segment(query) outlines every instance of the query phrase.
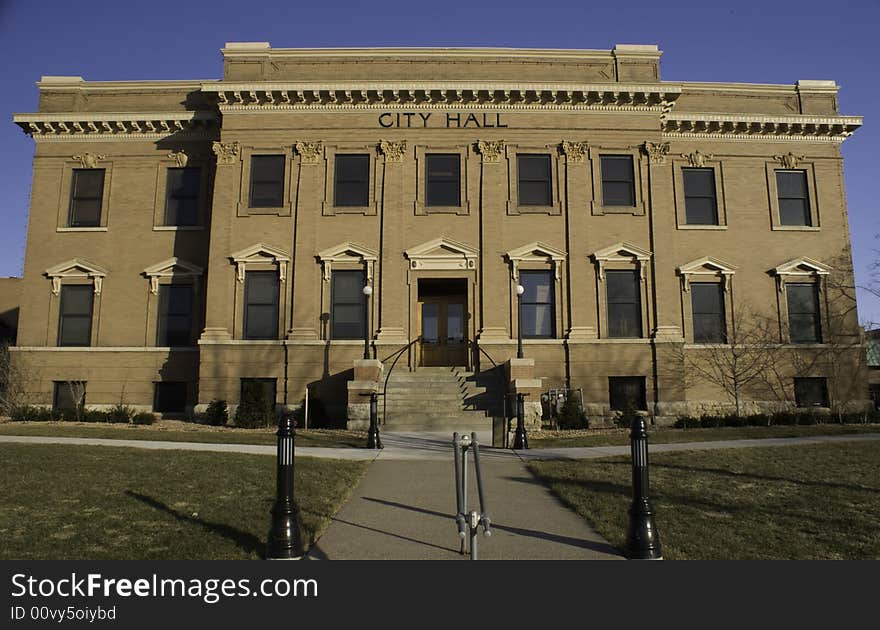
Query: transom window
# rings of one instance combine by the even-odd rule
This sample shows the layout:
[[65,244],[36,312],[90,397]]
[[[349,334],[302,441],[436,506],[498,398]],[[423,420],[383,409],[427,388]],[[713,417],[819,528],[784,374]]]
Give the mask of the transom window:
[[611,410],[618,411],[624,411],[630,406],[637,410],[647,410],[646,397],[645,377],[641,376],[627,376],[625,377],[609,377],[609,400]]
[[810,207],[806,172],[801,170],[793,171],[776,170],[776,178],[780,219],[780,224],[784,226],[811,226]]
[[370,156],[363,154],[336,154],[335,159],[334,206],[369,206],[369,182]]
[[607,291],[608,337],[637,338],[642,336],[642,320],[640,294],[640,284],[638,272],[629,270],[610,270],[605,272]]
[[159,286],[157,340],[157,346],[163,347],[170,346],[187,346],[191,344],[193,285],[189,284],[168,284]]
[[427,154],[426,159],[426,186],[425,205],[430,206],[461,206],[460,191],[460,154]]
[[251,159],[250,200],[249,207],[266,207],[277,208],[282,206],[284,201],[284,187],[285,155],[253,155]]
[[167,173],[165,219],[165,225],[172,226],[192,226],[198,223],[198,214],[201,172],[200,168],[169,168]]
[[686,220],[687,224],[700,225],[718,225],[717,205],[714,170],[710,168],[683,168],[682,173],[684,188]]
[[789,340],[794,343],[821,342],[821,331],[817,288],[815,284],[794,284],[786,283],[789,326]]
[[794,379],[795,400],[797,407],[829,407],[826,378],[822,377],[803,377]]
[[279,294],[279,282],[278,273],[274,271],[247,271],[245,275],[244,339],[276,339],[278,334]]
[[105,169],[73,169],[72,176],[71,197],[68,223],[70,227],[100,227]]
[[331,276],[331,339],[363,339],[366,327],[365,314],[365,298],[363,291],[366,281],[365,272],[358,270],[347,270],[337,271],[333,270]]
[[517,156],[518,192],[518,205],[552,206],[551,160],[550,155],[534,154],[521,154]]
[[89,283],[88,285],[62,285],[60,295],[60,308],[58,346],[89,346],[91,342],[91,335],[94,287]]
[[632,155],[600,155],[601,167],[603,206],[627,206],[632,207],[636,206],[635,199],[633,160]]
[[721,284],[717,283],[690,283],[694,337],[694,343],[726,343],[726,337],[723,293]]
[[520,271],[520,283],[525,290],[521,298],[522,320],[522,337],[527,338],[553,338],[555,334],[554,295],[553,276],[550,271]]

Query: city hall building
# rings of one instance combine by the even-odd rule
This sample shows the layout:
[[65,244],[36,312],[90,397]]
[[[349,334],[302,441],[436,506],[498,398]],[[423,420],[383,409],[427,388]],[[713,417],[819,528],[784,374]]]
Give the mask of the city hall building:
[[[580,390],[588,416],[597,423],[630,404],[664,423],[679,415],[732,409],[736,397],[749,408],[861,406],[868,399],[865,360],[851,290],[853,278],[840,144],[861,125],[861,117],[840,115],[834,81],[801,80],[789,85],[661,81],[657,46],[619,45],[612,50],[461,49],[278,49],[266,43],[227,43],[221,80],[96,82],[49,75],[40,80],[38,112],[16,114],[13,121],[35,140],[32,194],[15,358],[33,405],[69,405],[72,390],[90,408],[122,403],[162,413],[184,413],[223,399],[233,412],[244,391],[256,391],[280,407],[321,406],[329,418],[362,427],[368,393],[387,389],[385,420],[389,426],[432,428],[447,420],[487,427],[509,394],[524,393],[532,422],[551,389]],[[734,366],[747,360],[760,367],[748,378]]]

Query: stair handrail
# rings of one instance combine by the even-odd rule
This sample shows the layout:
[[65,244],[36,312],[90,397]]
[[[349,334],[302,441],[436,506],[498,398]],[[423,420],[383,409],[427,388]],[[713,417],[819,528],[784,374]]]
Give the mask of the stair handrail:
[[387,387],[390,376],[397,362],[404,352],[406,351],[417,342],[421,340],[421,336],[418,336],[405,346],[386,358],[386,361],[392,357],[395,357],[386,375],[383,386],[383,391],[381,395],[383,399],[382,422],[384,425],[386,420],[387,395]]
[[[507,406],[508,395],[507,390],[507,384],[504,380],[503,376],[500,372],[496,372],[501,385],[502,411],[505,422],[508,420]],[[472,345],[490,361],[496,370],[500,367],[498,365],[494,360],[478,343],[476,340],[467,339],[468,344]],[[476,357],[479,358],[479,353]],[[475,363],[475,369],[477,366]]]

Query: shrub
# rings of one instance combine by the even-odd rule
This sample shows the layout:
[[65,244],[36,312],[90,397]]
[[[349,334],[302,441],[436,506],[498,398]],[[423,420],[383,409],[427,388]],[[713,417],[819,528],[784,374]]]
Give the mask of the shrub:
[[152,425],[155,421],[155,417],[152,413],[146,412],[135,413],[132,417],[132,423],[136,425]]
[[674,428],[681,428],[685,429],[698,428],[700,427],[700,419],[690,416],[681,416],[677,418],[674,424]]
[[126,405],[118,404],[106,412],[107,421],[113,423],[124,423],[126,424],[131,422],[136,413],[134,409]]
[[30,422],[59,420],[61,416],[60,410],[50,408],[27,405],[21,405],[11,409],[9,416],[12,421]]
[[275,423],[275,405],[273,401],[265,400],[257,390],[244,390],[244,395],[236,411],[235,420],[235,426],[245,428],[259,428],[269,426]]
[[84,410],[81,415],[81,421],[91,423],[106,422],[110,422],[109,412],[97,410]]
[[630,401],[624,410],[617,412],[614,421],[617,426],[623,428],[630,428],[633,422],[639,415],[635,406]]
[[202,417],[205,423],[211,426],[225,426],[228,422],[228,412],[226,400],[212,400],[207,407],[205,412]]
[[557,420],[560,429],[584,429],[589,428],[589,420],[582,407],[579,395],[575,396],[573,392],[569,392],[562,407],[559,412]]

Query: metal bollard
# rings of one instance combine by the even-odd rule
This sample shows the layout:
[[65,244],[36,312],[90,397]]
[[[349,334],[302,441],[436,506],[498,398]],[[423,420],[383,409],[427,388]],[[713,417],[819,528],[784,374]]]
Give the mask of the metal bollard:
[[631,431],[631,446],[633,497],[629,513],[630,518],[626,544],[627,555],[630,559],[653,560],[663,559],[659,535],[654,522],[654,513],[649,497],[649,476],[647,431],[644,418],[639,416],[633,420]]
[[524,425],[524,394],[518,393],[517,396],[517,425],[515,433],[513,449],[515,450],[528,449],[528,440]]
[[383,449],[380,437],[377,418],[378,414],[377,396],[378,396],[376,392],[370,392],[370,425],[368,433],[367,448],[370,449]]
[[[479,455],[479,445],[475,433],[460,436],[456,431],[453,436],[456,494],[456,522],[461,543],[459,554],[463,555],[465,551],[465,542],[470,532],[470,560],[478,560],[477,543],[477,536],[479,525],[483,527],[485,536],[491,536],[490,519],[487,513],[482,484]],[[472,510],[468,511],[467,504],[467,453],[468,449],[473,449],[475,470],[480,507],[480,511]]]
[[267,559],[298,559],[301,547],[294,505],[294,434],[292,416],[283,412],[279,418],[277,449],[277,471],[276,500],[271,510],[272,518],[271,527],[268,536]]

